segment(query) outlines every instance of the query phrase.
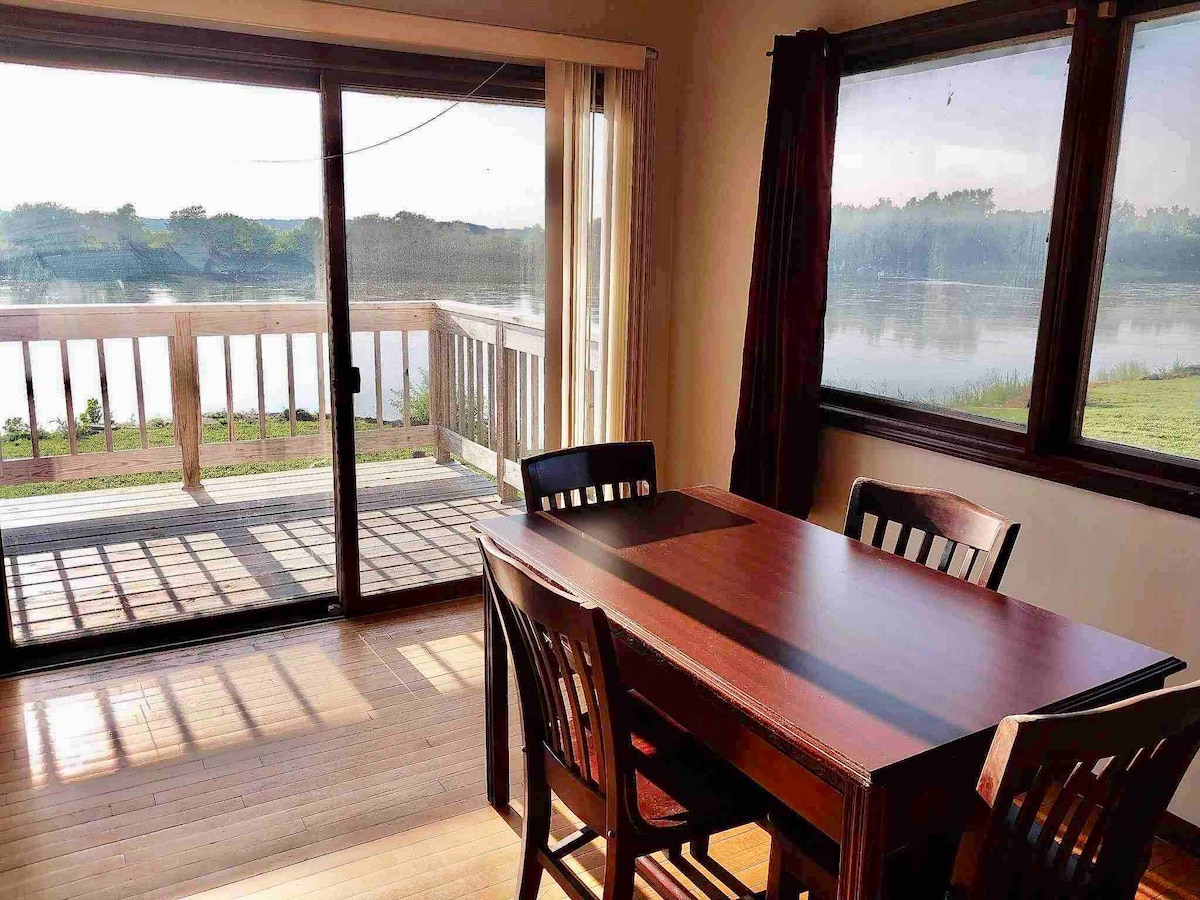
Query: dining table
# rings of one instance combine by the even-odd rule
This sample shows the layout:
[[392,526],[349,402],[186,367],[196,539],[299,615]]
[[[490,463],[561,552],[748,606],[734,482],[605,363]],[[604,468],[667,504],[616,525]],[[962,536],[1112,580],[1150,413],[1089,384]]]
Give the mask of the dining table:
[[[838,900],[898,896],[938,896],[949,878],[955,849],[976,798],[975,785],[995,728],[1006,715],[1084,710],[1155,689],[1186,664],[1164,652],[976,585],[708,485],[629,499],[487,519],[474,527],[562,591],[605,610],[617,636],[620,678],[835,844]],[[493,598],[485,598],[486,782],[489,802],[503,808],[509,801],[508,651]]]

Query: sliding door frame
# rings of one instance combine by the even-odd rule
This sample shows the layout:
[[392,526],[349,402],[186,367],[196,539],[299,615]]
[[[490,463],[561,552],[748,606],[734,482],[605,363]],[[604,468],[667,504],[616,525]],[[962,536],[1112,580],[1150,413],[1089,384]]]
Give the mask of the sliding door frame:
[[[275,605],[105,631],[18,646],[13,636],[1,535],[0,543],[0,676],[14,672],[211,641],[236,635],[313,622],[341,614],[357,615],[467,596],[480,592],[478,576],[362,596],[355,468],[354,399],[360,383],[351,355],[341,118],[341,88],[359,87],[433,98],[458,98],[474,90],[478,98],[536,106],[546,102],[545,68],[510,62],[496,75],[496,62],[345,46],[186,26],[128,21],[0,4],[0,62],[78,69],[137,73],[309,90],[319,93],[323,156],[323,197],[334,484],[334,521],[337,591]],[[561,323],[561,241],[555,250],[550,244],[556,222],[561,236],[561,180],[555,198],[547,191],[547,269],[550,277],[557,259],[560,277],[547,288],[547,326],[553,325],[554,308]],[[547,449],[557,444],[559,433],[550,427],[560,402],[558,390],[545,391]],[[561,352],[546,354],[548,378],[553,364],[561,370]],[[560,351],[555,341],[548,341],[548,350]],[[558,285],[557,306],[551,285]],[[561,132],[558,171],[561,179]]]

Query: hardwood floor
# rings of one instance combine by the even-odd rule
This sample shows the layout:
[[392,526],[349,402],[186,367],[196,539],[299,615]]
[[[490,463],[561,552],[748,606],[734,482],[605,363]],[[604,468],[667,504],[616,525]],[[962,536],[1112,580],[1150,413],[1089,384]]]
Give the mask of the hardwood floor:
[[[504,817],[487,807],[483,791],[482,614],[478,599],[347,622],[331,623],[0,681],[0,898],[411,898],[510,898],[513,890],[520,830],[520,807]],[[1200,898],[1200,861],[1160,843],[1140,897]],[[721,836],[713,843],[713,855],[754,889],[764,885],[767,843],[762,832],[751,826]],[[580,855],[580,868],[595,885],[603,856],[595,848]],[[520,797],[520,755],[513,753],[514,795]],[[555,834],[564,835],[574,826],[559,814]],[[545,878],[542,897],[564,896]]]
[[[199,491],[185,492],[177,483],[0,501],[10,608],[16,640],[21,643],[290,601],[335,591],[331,470],[326,468],[209,479]],[[478,570],[478,553],[469,527],[474,520],[507,511],[496,499],[494,482],[462,465],[423,459],[359,464],[359,527],[364,592],[391,590],[468,576]]]

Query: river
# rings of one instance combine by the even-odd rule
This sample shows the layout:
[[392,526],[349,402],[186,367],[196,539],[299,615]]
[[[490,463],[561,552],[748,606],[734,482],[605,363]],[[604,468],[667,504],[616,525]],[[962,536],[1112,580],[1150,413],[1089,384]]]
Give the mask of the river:
[[[941,396],[963,385],[996,375],[1031,376],[1041,301],[1041,289],[950,282],[872,279],[831,282],[826,325],[825,383],[917,401]],[[1200,364],[1200,284],[1126,283],[1105,285],[1100,296],[1092,356],[1093,374],[1133,360],[1152,370],[1179,363]]]
[[[831,282],[826,328],[825,383],[911,399],[928,399],[993,374],[1027,376],[1032,372],[1041,290],[956,282],[871,279]],[[1106,284],[1101,297],[1092,361],[1094,373],[1133,360],[1153,369],[1181,363],[1200,364],[1200,284]],[[15,303],[321,302],[311,280],[288,283],[234,284],[197,278],[161,283],[54,283],[33,286],[0,280],[0,306]],[[411,282],[352,284],[352,301],[450,299],[533,315],[543,312],[542,286]],[[58,343],[34,342],[31,347],[39,420],[43,425],[65,414]],[[113,419],[127,422],[136,412],[130,340],[105,341]],[[170,417],[170,398],[165,337],[141,341],[148,417]],[[199,338],[202,410],[217,411],[225,408],[223,359],[220,338]],[[11,387],[0,393],[0,419],[26,416],[20,346],[0,343],[0,378]],[[231,339],[236,410],[257,409],[253,338],[244,335]],[[285,347],[282,335],[264,337],[264,377],[268,411],[287,410]],[[99,397],[98,365],[93,341],[70,342],[73,388],[77,413],[88,397]],[[316,409],[316,357],[312,335],[295,338],[297,406]],[[356,399],[356,415],[375,416],[372,335],[356,334],[351,345],[364,379],[363,391]],[[383,335],[385,399],[402,386],[400,367],[387,362],[400,356],[398,333]],[[410,333],[410,375],[415,386],[429,369],[426,334]],[[397,415],[388,398],[384,416]]]

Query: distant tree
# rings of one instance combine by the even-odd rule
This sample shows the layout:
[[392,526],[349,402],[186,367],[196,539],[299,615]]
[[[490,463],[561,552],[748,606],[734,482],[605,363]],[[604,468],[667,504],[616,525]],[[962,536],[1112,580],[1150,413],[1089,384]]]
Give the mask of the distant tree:
[[9,440],[17,440],[30,437],[30,433],[26,422],[18,416],[6,418],[3,425],[3,433],[5,438]]
[[78,416],[78,423],[80,427],[86,430],[90,430],[99,426],[103,415],[101,403],[97,398],[92,397],[87,399],[84,410]]

